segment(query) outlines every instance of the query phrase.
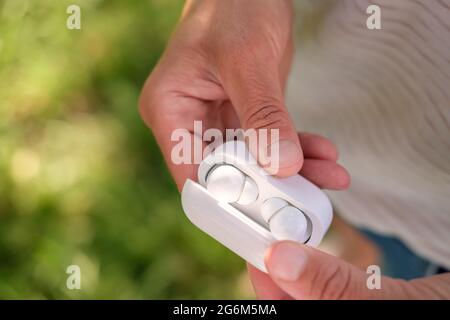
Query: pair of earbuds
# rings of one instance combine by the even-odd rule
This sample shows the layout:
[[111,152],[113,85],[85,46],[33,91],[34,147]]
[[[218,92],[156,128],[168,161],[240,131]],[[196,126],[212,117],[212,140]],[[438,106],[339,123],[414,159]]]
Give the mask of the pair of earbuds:
[[[209,192],[215,196],[219,201],[243,206],[250,205],[258,199],[259,195],[258,187],[254,180],[236,167],[226,164],[221,164],[213,167],[208,173],[206,179],[206,187]],[[264,200],[259,210],[262,217],[267,224],[272,235],[278,240],[291,240],[303,243],[307,242],[310,236],[308,220],[304,213],[299,209],[278,197],[273,197]]]

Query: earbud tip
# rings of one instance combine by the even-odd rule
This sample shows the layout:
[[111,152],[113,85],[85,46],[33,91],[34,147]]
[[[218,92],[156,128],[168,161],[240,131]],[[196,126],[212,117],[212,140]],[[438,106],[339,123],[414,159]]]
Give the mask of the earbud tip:
[[298,209],[291,206],[287,206],[282,209],[273,216],[272,217],[269,222],[269,226],[272,233],[277,240],[290,240],[299,242],[303,243],[307,241],[309,237],[308,224],[307,220],[304,214]]
[[245,176],[241,171],[234,167],[229,165],[221,165],[215,168],[208,174],[206,184],[207,190],[213,194],[216,198],[223,202],[232,203],[236,202],[240,198],[243,188],[245,180]]

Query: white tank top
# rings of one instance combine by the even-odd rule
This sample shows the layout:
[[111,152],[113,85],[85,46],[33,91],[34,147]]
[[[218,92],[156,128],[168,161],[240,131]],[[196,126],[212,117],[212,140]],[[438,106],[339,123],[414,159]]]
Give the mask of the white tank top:
[[[418,254],[450,269],[450,0],[371,0],[297,1],[297,50],[288,89],[287,105],[299,130],[321,133],[336,143],[340,152],[340,161],[349,171],[352,177],[352,184],[349,190],[329,193],[339,214],[352,224],[370,229],[379,233],[398,237]],[[366,9],[371,4],[378,4],[381,9],[381,30],[369,30],[366,25]]]

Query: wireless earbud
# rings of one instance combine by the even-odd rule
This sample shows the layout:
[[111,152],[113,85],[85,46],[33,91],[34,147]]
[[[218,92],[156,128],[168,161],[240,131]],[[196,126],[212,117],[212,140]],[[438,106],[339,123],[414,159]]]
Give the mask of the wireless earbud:
[[[247,205],[255,201],[258,196],[258,189],[253,179],[246,175],[241,171],[235,167],[230,165],[217,165],[207,174],[206,181],[207,190],[212,193],[215,197],[221,201],[229,203],[237,203],[241,205]],[[290,205],[285,201],[279,198],[272,198],[265,201],[261,207],[261,213],[271,232],[277,240],[291,240],[304,243],[308,238],[308,225],[307,220],[302,211]]]
[[268,224],[271,232],[277,240],[290,240],[303,243],[307,241],[309,237],[308,222],[303,212],[297,208],[288,204],[285,200],[278,198],[270,198],[264,202],[261,208],[261,212],[264,219]]
[[328,197],[317,187],[300,175],[296,175],[286,178],[277,178],[269,175],[252,157],[243,141],[230,141],[218,147],[200,164],[198,172],[198,183],[188,179],[182,189],[182,204],[187,216],[194,224],[259,269],[266,272],[264,261],[265,252],[275,242],[281,240],[292,240],[312,246],[318,245],[328,229],[332,219],[332,208]]
[[207,190],[216,196],[221,201],[229,203],[236,203],[244,205],[250,204],[256,200],[258,196],[258,189],[255,183],[251,178],[235,167],[230,165],[217,165],[207,174],[206,183]]

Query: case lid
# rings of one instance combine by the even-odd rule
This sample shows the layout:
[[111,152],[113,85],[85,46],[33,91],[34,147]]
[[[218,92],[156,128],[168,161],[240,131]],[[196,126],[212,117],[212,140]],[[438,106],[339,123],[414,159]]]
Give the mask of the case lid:
[[264,262],[264,255],[266,251],[276,240],[269,231],[227,203],[218,202],[204,187],[189,179],[185,183],[182,192],[182,205],[185,212],[191,222],[199,228],[247,261],[262,271],[267,273]]

